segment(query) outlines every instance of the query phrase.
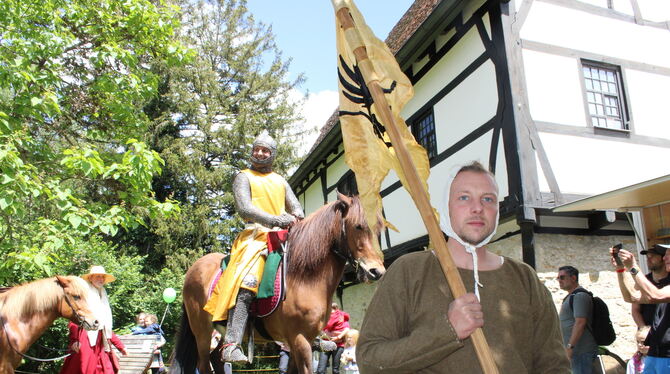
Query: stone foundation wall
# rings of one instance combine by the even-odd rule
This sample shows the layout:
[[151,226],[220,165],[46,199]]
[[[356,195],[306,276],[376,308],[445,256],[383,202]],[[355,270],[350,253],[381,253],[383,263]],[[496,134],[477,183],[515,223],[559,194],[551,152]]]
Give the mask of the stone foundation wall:
[[[567,293],[559,288],[556,278],[559,266],[572,265],[580,271],[579,281],[581,285],[605,301],[610,311],[610,316],[617,334],[617,339],[608,349],[626,360],[632,356],[636,349],[634,338],[636,327],[630,313],[630,304],[623,301],[618,285],[616,274],[610,264],[608,250],[611,245],[621,242],[625,248],[634,248],[634,238],[627,236],[590,236],[551,234],[536,234],[535,239],[537,273],[540,279],[550,291],[558,311]],[[351,327],[359,329],[371,297],[377,284],[367,285],[363,284],[346,288],[342,300],[344,310],[351,314]],[[490,245],[489,250],[518,260],[522,259],[520,234]]]

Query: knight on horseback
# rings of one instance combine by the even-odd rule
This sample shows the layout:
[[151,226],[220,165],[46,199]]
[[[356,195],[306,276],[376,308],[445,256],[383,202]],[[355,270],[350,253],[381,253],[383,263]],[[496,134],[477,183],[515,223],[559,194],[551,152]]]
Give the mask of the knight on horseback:
[[214,328],[224,336],[223,351],[223,362],[244,362],[248,360],[241,348],[242,341],[249,314],[250,305],[258,291],[267,254],[267,238],[268,232],[278,228],[285,229],[300,219],[304,218],[304,212],[297,198],[286,180],[271,170],[277,151],[277,144],[267,131],[263,131],[253,142],[250,160],[251,167],[238,173],[233,182],[233,193],[237,212],[246,222],[245,228],[236,238],[231,249],[228,266],[203,309],[211,314]]

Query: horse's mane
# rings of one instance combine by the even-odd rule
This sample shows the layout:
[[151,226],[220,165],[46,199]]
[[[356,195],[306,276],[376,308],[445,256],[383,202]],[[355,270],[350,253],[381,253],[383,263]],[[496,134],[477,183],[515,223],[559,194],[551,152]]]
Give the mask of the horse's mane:
[[[326,204],[295,225],[290,231],[290,241],[288,273],[294,277],[305,280],[318,278],[323,269],[323,264],[326,260],[332,248],[338,244],[342,230],[342,208],[344,203],[340,200]],[[358,198],[353,198],[347,214],[347,219],[353,219],[360,223],[365,224],[364,214]]]
[[[29,317],[36,314],[40,314],[52,309],[64,293],[63,289],[58,283],[56,277],[52,277],[34,281],[13,287],[8,291],[0,295],[0,311],[5,318],[10,319],[16,319],[22,317]],[[72,293],[86,297],[88,288],[86,281],[76,276],[66,276],[65,278],[71,281]]]

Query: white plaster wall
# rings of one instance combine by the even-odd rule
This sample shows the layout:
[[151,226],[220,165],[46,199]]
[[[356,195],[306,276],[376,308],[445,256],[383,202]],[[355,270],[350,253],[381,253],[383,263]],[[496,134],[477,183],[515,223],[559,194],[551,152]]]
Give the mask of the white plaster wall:
[[[389,235],[391,246],[397,245],[426,234],[426,230],[420,215],[412,199],[404,188],[400,188],[384,198],[383,203],[385,215],[386,219],[400,231],[398,232],[389,229]],[[382,240],[383,249],[387,248],[386,244],[386,240]]]
[[[547,133],[538,133],[542,142],[562,193],[570,193],[591,195],[601,193],[665,175],[670,173],[670,164],[666,162],[670,157],[670,149],[666,148],[593,138]],[[549,189],[544,178],[540,178],[540,190],[549,193]],[[538,163],[538,176],[542,173]]]
[[[431,202],[435,207],[439,207],[443,201],[443,190],[449,176],[455,167],[474,161],[478,161],[484,165],[488,165],[488,159],[492,134],[494,132],[490,131],[452,156],[447,160],[436,165],[431,170],[431,174],[429,178],[429,190],[431,197]],[[507,178],[507,173],[502,138],[498,147],[496,178],[499,188],[499,195],[501,200],[508,195]]]
[[489,60],[482,65],[447,95],[434,105],[434,110],[436,129],[436,137],[438,153],[447,149],[495,116],[498,103],[498,96],[495,72],[493,63]]
[[318,179],[304,192],[304,203],[303,208],[306,215],[307,215],[313,212],[323,205],[323,200],[322,185],[320,179]]
[[470,1],[466,2],[463,11],[463,18],[464,22],[466,22],[470,19],[471,19],[474,12],[478,9],[484,4],[486,0],[472,0],[474,1]]
[[535,121],[542,121],[583,127],[587,125],[584,104],[584,98],[581,88],[581,79],[579,67],[579,63],[576,59],[553,55],[545,53],[527,50],[523,50],[524,67],[527,85],[529,108],[531,116]]
[[637,0],[642,16],[646,20],[657,22],[662,22],[670,20],[670,1],[662,0]]
[[[612,0],[613,8],[616,12],[621,13],[628,15],[634,15],[634,14],[630,0]],[[608,0],[578,0],[580,2],[608,9]]]
[[626,87],[630,101],[629,105],[635,133],[639,135],[643,135],[670,139],[670,107],[668,104],[668,93],[667,91],[670,86],[670,76],[649,73],[631,69],[625,69]]
[[[634,23],[596,15],[545,2],[535,1],[520,32],[521,38],[588,52],[665,67],[670,67],[670,48],[663,48],[659,46],[670,46],[670,34],[667,29],[648,27],[641,27]],[[665,1],[655,0],[660,3]]]
[[407,104],[404,108],[401,114],[405,118],[413,114],[418,110],[449,82],[451,81],[485,51],[476,28],[472,28],[433,68],[414,85],[415,95]]
[[496,168],[495,175],[499,190],[499,200],[501,201],[509,195],[507,166],[506,159],[504,151],[504,141],[502,135],[499,139]]
[[539,184],[540,191],[550,192],[549,185],[547,181],[547,178],[543,170],[542,170],[540,161],[537,153],[535,153],[535,162],[537,170],[538,182],[538,186]]
[[630,0],[613,0],[613,9],[618,12],[621,13],[632,16],[634,16],[634,11]]

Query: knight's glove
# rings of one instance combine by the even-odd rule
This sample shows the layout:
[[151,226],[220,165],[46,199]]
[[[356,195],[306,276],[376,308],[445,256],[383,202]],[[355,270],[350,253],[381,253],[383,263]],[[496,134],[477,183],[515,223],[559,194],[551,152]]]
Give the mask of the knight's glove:
[[277,227],[284,228],[288,227],[291,224],[296,221],[296,219],[293,215],[286,213],[273,217],[272,223],[273,227]]

